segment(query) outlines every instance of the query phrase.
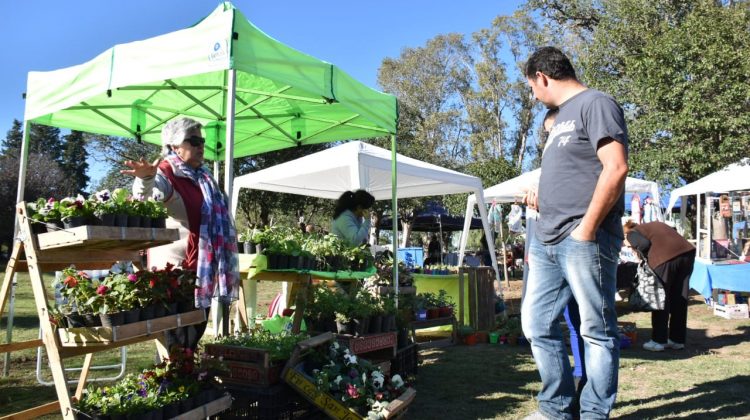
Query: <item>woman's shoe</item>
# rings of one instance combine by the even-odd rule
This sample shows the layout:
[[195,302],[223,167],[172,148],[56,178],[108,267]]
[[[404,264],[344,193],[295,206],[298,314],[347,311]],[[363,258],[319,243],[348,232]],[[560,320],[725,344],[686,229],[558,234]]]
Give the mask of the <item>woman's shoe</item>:
[[658,343],[652,340],[647,341],[649,342],[644,343],[643,348],[646,350],[655,352],[659,352],[664,351],[666,345]]
[[676,350],[680,350],[685,348],[685,345],[682,343],[673,342],[670,338],[665,346],[667,348]]

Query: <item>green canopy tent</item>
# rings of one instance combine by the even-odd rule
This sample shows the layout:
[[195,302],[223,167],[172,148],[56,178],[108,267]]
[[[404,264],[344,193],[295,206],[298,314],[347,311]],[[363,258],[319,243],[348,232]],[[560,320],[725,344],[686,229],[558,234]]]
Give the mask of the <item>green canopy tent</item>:
[[295,50],[268,36],[252,24],[230,3],[224,2],[209,15],[191,27],[148,39],[114,46],[86,63],[49,72],[30,72],[27,81],[24,137],[22,146],[17,201],[22,202],[28,160],[30,123],[34,123],[99,134],[134,138],[160,145],[160,130],[166,122],[177,117],[190,117],[204,124],[206,140],[206,158],[214,161],[225,160],[224,189],[232,198],[232,159],[290,147],[349,139],[390,136],[392,145],[393,213],[396,214],[396,157],[395,136],[398,118],[396,97],[373,90],[358,82],[335,66]]
[[34,123],[100,134],[134,138],[160,145],[160,131],[164,124],[175,117],[186,116],[205,124],[206,158],[215,161],[223,159],[226,164],[224,186],[228,196],[232,196],[232,162],[234,157],[242,157],[289,147],[348,139],[391,135],[395,179],[395,135],[398,119],[396,98],[374,90],[358,82],[335,66],[295,50],[268,36],[252,24],[231,3],[225,2],[217,7],[212,13],[191,27],[148,39],[114,46],[86,63],[49,72],[29,72],[27,83],[24,138],[19,178],[18,201],[22,201],[28,151],[29,124]]

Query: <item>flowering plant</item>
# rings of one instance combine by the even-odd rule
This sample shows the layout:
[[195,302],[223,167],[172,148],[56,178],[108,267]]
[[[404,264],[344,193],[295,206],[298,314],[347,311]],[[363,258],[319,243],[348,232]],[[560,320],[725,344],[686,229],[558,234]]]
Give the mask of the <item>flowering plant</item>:
[[74,309],[81,313],[86,313],[92,307],[89,301],[97,296],[96,292],[100,284],[96,281],[91,279],[85,272],[76,270],[75,266],[71,266],[62,270],[62,275],[56,278],[52,286],[59,288],[62,296],[67,302],[67,306],[72,310]]
[[105,189],[97,192],[89,198],[91,207],[93,208],[93,212],[95,216],[100,217],[106,214],[117,214],[119,211],[118,207],[109,190]]
[[349,349],[334,341],[328,349],[328,356],[331,361],[320,369],[313,370],[313,377],[318,389],[328,393],[348,407],[353,409],[369,419],[385,419],[384,411],[390,402],[400,396],[407,388],[402,378],[398,374],[390,377],[382,372],[380,368],[372,365],[369,361],[362,359],[351,353]]
[[31,214],[32,219],[39,221],[49,222],[54,221],[60,221],[62,217],[60,213],[60,203],[53,198],[45,199],[40,197],[35,203],[34,207],[35,213]]
[[90,202],[86,200],[80,193],[77,197],[67,197],[60,200],[59,209],[62,220],[68,220],[74,217],[81,217],[79,216],[87,217],[93,215],[93,210]]

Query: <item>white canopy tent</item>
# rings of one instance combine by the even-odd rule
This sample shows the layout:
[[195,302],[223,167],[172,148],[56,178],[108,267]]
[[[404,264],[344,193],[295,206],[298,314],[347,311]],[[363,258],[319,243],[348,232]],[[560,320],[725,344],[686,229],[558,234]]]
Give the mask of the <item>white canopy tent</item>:
[[671,192],[669,201],[666,213],[670,214],[672,209],[679,198],[683,196],[696,195],[707,193],[719,193],[733,191],[750,190],[750,158],[745,158],[738,162],[733,164],[682,187],[676,189]]
[[[730,165],[720,170],[682,187],[676,189],[671,192],[666,214],[671,215],[671,211],[677,201],[680,197],[692,195],[696,195],[696,202],[700,202],[700,194],[732,192],[735,191],[750,190],[750,158],[745,158],[738,162]],[[705,251],[702,245],[702,238],[712,238],[711,227],[710,222],[705,228],[701,228],[701,223],[696,222],[697,232],[695,240],[696,249],[698,250],[698,256],[706,259],[710,258],[710,251]],[[697,222],[701,220],[701,206],[697,206],[696,218]],[[686,205],[681,205],[681,217],[685,217]],[[708,206],[708,217],[711,217],[711,213],[710,206]]]
[[[541,168],[525,173],[484,190],[484,197],[478,197],[475,195],[470,195],[467,200],[466,213],[466,217],[472,217],[474,205],[478,205],[481,213],[484,209],[484,202],[493,201],[500,203],[511,203],[519,200],[526,192],[531,187],[538,185],[541,172]],[[658,184],[652,181],[648,181],[630,177],[626,177],[625,192],[630,193],[643,193],[651,195],[655,202],[660,203],[660,196]],[[459,257],[459,265],[462,262],[468,238],[466,225],[460,240]]]
[[[390,199],[392,194],[391,175],[391,152],[359,141],[353,141],[262,170],[235,178],[234,196],[231,202],[235,214],[240,188],[248,188],[296,194],[331,199],[336,199],[346,190],[365,189],[378,200]],[[479,206],[485,233],[489,238],[490,231],[483,199],[483,187],[479,178],[407,157],[399,154],[397,158],[397,198],[403,198],[471,192],[475,196],[479,197]],[[499,274],[493,244],[490,244],[493,267],[499,279]],[[468,230],[471,218],[470,214],[464,229]]]

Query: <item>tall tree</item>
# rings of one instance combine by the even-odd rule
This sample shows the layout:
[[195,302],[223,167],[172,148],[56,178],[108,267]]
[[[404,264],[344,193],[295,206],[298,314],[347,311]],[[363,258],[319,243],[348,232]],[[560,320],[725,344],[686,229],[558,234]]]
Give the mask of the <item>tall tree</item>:
[[160,153],[159,147],[149,143],[140,143],[132,139],[97,135],[85,134],[83,138],[87,139],[90,146],[91,155],[106,171],[104,176],[91,189],[93,190],[123,188],[130,189],[134,179],[130,176],[120,174],[120,170],[125,168],[123,164],[124,160],[138,160],[143,158],[150,162],[152,162],[159,157]]
[[20,150],[23,142],[23,124],[18,120],[14,118],[11,129],[7,133],[5,140],[3,141],[1,154],[13,156],[17,158],[20,154]]
[[[634,0],[612,1],[604,3],[604,11],[593,33],[591,47],[583,59],[588,83],[612,94],[624,104],[629,121],[630,141],[630,163],[633,170],[644,174],[649,178],[676,185],[682,180],[690,182],[750,154],[750,86],[747,82],[750,66],[750,12],[746,4],[727,5],[713,0],[660,1]],[[636,38],[628,34],[642,34]]]
[[33,124],[32,122],[30,130],[30,153],[44,154],[51,158],[54,161],[59,163],[61,162],[63,146],[61,141],[59,128],[38,124]]
[[[24,195],[26,201],[31,201],[41,197],[61,197],[66,187],[65,176],[58,163],[44,154],[31,153],[29,156]],[[4,155],[0,157],[0,173],[7,174],[4,182],[0,183],[0,214],[6,216],[0,218],[0,244],[12,247],[12,238],[14,227],[14,219],[17,191],[19,164],[18,156]]]
[[61,158],[61,167],[65,175],[68,186],[65,195],[69,196],[82,193],[86,187],[90,179],[87,173],[89,166],[87,162],[88,155],[84,135],[81,131],[71,131],[71,133],[63,137],[64,141],[64,149]]

